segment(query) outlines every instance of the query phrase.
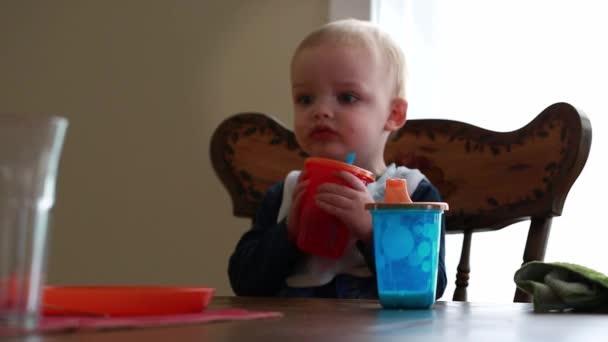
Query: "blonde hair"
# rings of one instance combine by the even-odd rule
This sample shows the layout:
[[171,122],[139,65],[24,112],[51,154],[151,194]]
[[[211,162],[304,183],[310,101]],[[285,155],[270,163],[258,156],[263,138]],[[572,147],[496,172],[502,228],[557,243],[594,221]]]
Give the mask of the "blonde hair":
[[397,43],[385,32],[371,22],[353,19],[348,19],[331,22],[324,25],[307,35],[300,43],[296,49],[292,58],[292,62],[301,50],[316,46],[322,43],[330,43],[359,46],[370,49],[370,51],[377,52],[387,67],[389,74],[394,77],[395,85],[395,95],[405,98],[405,93],[406,65],[404,53]]

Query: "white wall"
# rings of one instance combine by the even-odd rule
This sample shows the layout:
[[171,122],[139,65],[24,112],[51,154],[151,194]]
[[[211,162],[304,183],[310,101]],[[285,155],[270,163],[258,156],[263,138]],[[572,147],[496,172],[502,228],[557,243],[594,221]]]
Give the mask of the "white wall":
[[248,226],[247,220],[233,219],[229,197],[212,171],[208,154],[210,135],[223,118],[238,111],[260,111],[275,114],[285,122],[292,122],[287,67],[292,50],[306,33],[327,20],[327,2],[323,0],[242,0],[189,1],[133,0],[57,0],[53,1],[3,0],[0,6],[0,111],[53,113],[68,116],[70,123],[59,174],[55,215],[51,235],[49,282],[55,284],[162,284],[212,286],[221,294],[231,294],[226,275],[227,259],[238,238]]

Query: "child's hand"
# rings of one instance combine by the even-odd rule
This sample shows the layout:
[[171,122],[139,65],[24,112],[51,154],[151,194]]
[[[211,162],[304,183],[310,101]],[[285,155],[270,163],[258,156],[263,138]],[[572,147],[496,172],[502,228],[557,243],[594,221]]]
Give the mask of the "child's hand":
[[374,202],[373,198],[362,181],[350,173],[344,171],[336,172],[337,176],[345,180],[351,187],[332,183],[327,183],[323,184],[318,187],[318,192],[315,198],[318,207],[330,214],[335,216],[351,229],[351,231],[357,239],[366,242],[372,241],[372,218],[370,212],[364,208],[364,204]]
[[292,197],[292,202],[290,210],[288,214],[287,223],[288,240],[295,242],[298,234],[299,229],[298,224],[298,216],[300,209],[301,203],[306,189],[309,184],[309,180],[306,177],[304,172],[301,173],[298,178],[298,182],[293,192]]

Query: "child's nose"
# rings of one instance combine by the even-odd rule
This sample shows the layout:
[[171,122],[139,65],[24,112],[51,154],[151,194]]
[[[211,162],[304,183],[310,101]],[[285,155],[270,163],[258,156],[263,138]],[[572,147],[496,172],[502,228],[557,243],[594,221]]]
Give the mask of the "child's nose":
[[327,119],[332,117],[333,113],[331,108],[332,107],[327,104],[319,101],[313,109],[313,115],[315,119]]

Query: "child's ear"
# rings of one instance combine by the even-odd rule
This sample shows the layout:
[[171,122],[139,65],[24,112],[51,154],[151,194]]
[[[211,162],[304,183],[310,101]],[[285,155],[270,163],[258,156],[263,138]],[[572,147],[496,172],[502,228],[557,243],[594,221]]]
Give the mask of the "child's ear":
[[385,125],[385,129],[392,132],[397,130],[405,124],[407,115],[408,104],[406,100],[400,97],[396,97],[391,101],[390,112],[389,116]]

